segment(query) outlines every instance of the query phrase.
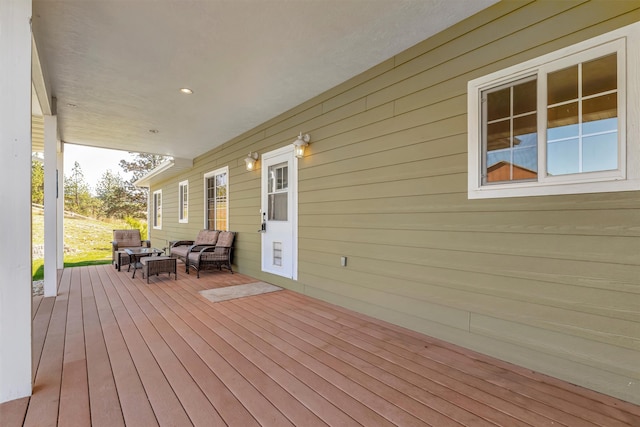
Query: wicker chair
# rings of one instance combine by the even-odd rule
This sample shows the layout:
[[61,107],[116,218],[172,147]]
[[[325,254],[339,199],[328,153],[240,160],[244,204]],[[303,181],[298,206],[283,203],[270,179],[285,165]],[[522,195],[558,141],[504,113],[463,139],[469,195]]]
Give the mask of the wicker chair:
[[216,245],[202,248],[198,251],[193,251],[188,254],[187,273],[189,273],[189,268],[193,268],[196,270],[198,279],[201,270],[214,269],[221,270],[223,267],[228,269],[233,275],[232,264],[232,254],[235,232],[225,231],[220,231]]
[[136,229],[128,229],[126,230],[113,230],[112,253],[112,264],[115,263],[115,267],[119,272],[123,265],[128,265],[130,261],[129,256],[124,250],[127,249],[141,247],[145,247],[150,248],[150,240],[141,240],[140,230]]
[[198,234],[195,240],[185,240],[175,241],[171,243],[169,251],[171,257],[179,259],[184,262],[187,274],[189,269],[188,264],[188,256],[191,252],[200,250],[206,247],[214,247],[217,241],[220,231],[216,230],[201,230]]

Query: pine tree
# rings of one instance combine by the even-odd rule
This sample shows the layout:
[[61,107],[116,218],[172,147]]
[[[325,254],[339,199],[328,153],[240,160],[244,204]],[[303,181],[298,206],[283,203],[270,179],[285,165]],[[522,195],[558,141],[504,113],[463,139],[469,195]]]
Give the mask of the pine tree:
[[165,156],[143,153],[129,153],[134,156],[132,161],[121,160],[119,164],[125,173],[132,173],[132,178],[124,183],[130,201],[133,206],[131,215],[135,217],[146,217],[146,209],[148,197],[148,189],[137,187],[133,184],[138,180],[168,159],[169,158]]
[[101,202],[101,214],[106,217],[113,218],[118,218],[122,219],[133,214],[136,208],[132,202],[125,185],[123,178],[118,173],[114,174],[111,170],[107,170],[103,175],[101,179],[96,186],[96,191],[97,197]]
[[72,173],[70,177],[65,176],[64,181],[65,205],[65,209],[82,215],[87,215],[91,214],[93,202],[92,203],[93,197],[91,196],[89,187],[85,180],[80,164],[76,161],[72,169]]

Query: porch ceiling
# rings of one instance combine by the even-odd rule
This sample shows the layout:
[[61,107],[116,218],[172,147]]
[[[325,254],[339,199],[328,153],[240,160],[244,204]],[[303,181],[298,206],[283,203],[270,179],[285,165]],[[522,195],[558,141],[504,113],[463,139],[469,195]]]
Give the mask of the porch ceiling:
[[[60,1],[33,0],[33,29],[44,78],[57,102],[58,124],[61,139],[65,142],[133,151],[158,153],[183,158],[193,158],[369,68],[490,5],[497,0],[321,0],[299,1],[268,0],[226,1],[129,0]],[[183,95],[178,90],[183,87],[192,88],[193,95]]]

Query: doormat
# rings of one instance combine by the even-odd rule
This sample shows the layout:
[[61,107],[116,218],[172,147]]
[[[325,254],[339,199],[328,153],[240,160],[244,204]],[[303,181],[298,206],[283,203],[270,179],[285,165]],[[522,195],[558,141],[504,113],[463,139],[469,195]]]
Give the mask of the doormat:
[[200,294],[211,302],[219,302],[239,298],[257,295],[282,290],[282,288],[265,282],[256,282],[252,283],[225,287],[199,291]]

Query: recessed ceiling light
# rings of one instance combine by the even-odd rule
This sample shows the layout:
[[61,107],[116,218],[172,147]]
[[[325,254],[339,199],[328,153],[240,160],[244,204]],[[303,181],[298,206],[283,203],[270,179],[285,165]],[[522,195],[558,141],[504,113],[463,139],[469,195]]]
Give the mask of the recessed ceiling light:
[[191,89],[187,88],[181,88],[180,91],[181,93],[186,94],[193,94],[193,91]]
[[159,133],[159,130],[155,129],[149,129],[149,132],[155,134]]

